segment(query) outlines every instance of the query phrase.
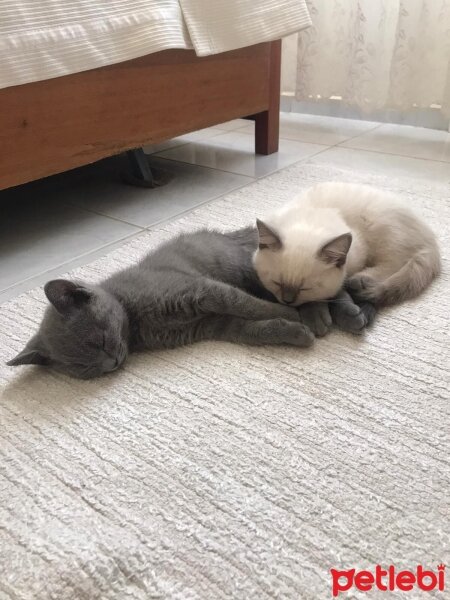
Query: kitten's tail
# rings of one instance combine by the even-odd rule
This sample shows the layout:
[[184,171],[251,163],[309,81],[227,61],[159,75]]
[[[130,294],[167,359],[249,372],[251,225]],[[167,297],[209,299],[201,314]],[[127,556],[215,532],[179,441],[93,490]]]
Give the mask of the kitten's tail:
[[441,266],[439,250],[437,244],[433,247],[429,248],[425,248],[419,251],[402,267],[396,272],[384,280],[379,294],[378,303],[384,305],[389,305],[401,302],[418,296],[432,281],[440,272]]

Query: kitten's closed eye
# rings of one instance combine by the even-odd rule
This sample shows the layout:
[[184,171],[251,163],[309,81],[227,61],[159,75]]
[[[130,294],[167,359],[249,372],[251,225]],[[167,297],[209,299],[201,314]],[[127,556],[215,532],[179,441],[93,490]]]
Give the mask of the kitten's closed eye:
[[100,349],[105,349],[106,337],[105,333],[99,333],[93,336],[92,336],[85,342],[88,347],[92,349],[97,351]]

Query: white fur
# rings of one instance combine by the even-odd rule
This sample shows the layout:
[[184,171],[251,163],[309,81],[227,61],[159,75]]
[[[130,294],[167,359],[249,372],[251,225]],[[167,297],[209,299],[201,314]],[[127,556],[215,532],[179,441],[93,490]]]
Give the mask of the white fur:
[[[360,287],[359,295],[364,299],[381,304],[389,304],[418,295],[440,271],[439,251],[433,232],[392,194],[365,185],[331,182],[314,186],[263,220],[266,225],[281,239],[281,248],[277,250],[262,249],[255,252],[254,265],[264,286],[282,301],[279,283],[292,288],[310,288],[298,293],[295,304],[332,298],[342,287],[346,278],[351,278],[350,282]],[[353,239],[345,265],[339,267],[324,261],[320,254],[321,248],[331,240],[350,231]]]

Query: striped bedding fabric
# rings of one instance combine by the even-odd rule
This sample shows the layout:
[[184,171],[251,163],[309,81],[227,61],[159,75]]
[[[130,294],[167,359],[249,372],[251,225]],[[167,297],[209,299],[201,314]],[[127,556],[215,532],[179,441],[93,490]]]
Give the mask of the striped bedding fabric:
[[194,49],[199,56],[214,54],[286,36],[311,25],[305,0],[44,0],[0,0],[0,88],[57,77],[135,58],[170,48]]

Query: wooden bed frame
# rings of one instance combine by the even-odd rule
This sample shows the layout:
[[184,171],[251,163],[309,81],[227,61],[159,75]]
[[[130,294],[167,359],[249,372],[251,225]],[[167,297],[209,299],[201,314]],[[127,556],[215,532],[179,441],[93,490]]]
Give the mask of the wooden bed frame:
[[255,152],[268,155],[278,150],[281,41],[276,41],[199,59],[193,51],[179,50],[164,51],[122,63],[58,78],[12,87],[0,90],[0,190],[87,164],[103,158],[151,143],[157,143],[173,137],[239,117],[249,117],[255,120]]

